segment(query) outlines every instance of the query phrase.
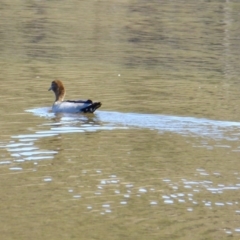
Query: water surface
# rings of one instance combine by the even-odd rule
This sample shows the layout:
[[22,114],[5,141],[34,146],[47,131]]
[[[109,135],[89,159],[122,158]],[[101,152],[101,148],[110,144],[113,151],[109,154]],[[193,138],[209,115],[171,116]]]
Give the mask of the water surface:
[[[2,219],[1,232],[3,239],[164,239],[224,239],[229,236],[238,240],[240,210],[239,203],[240,177],[239,168],[240,105],[239,70],[239,3],[235,1],[169,1],[165,2],[151,1],[107,1],[81,2],[72,0],[65,3],[56,1],[2,2],[0,10],[1,25],[0,29],[1,101],[0,177],[2,202],[1,215]],[[54,115],[50,110],[54,97],[48,90],[52,79],[61,79],[67,87],[67,99],[91,98],[104,104],[95,114],[70,114]]]

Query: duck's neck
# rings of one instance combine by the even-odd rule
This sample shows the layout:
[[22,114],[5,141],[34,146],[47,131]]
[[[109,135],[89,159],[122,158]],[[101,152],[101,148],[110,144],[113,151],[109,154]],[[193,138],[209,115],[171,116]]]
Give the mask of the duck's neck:
[[62,102],[64,99],[65,93],[64,89],[63,91],[59,91],[55,92],[55,98],[56,96],[55,101],[56,102]]

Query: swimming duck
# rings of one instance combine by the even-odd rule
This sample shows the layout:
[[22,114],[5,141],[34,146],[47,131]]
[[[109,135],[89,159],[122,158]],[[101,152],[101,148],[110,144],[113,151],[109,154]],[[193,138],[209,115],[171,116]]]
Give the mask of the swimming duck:
[[52,111],[56,113],[64,112],[67,113],[92,113],[101,106],[101,102],[92,102],[92,100],[68,100],[64,101],[64,97],[66,93],[63,83],[59,80],[53,80],[50,87],[48,90],[50,91],[52,90],[55,94],[56,99],[52,107]]

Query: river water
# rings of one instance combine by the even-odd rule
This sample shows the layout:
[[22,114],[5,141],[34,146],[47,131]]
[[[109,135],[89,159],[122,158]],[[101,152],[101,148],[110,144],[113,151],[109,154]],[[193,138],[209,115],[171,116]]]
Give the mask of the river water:
[[[190,239],[240,239],[240,163],[239,159],[240,149],[240,92],[239,69],[240,43],[239,39],[240,3],[236,1],[187,1],[183,0],[161,1],[75,1],[2,1],[0,9],[0,41],[1,91],[0,120],[1,131],[0,148],[1,224],[0,231],[3,239]],[[90,99],[102,102],[102,107],[93,114],[53,114],[50,109],[54,99],[53,93],[47,91],[53,79],[61,79],[67,90],[66,99]]]

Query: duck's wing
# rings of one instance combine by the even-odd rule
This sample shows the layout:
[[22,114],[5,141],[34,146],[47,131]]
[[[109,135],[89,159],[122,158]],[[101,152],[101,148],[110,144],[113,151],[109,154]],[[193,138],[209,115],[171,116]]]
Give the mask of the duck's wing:
[[93,103],[92,100],[88,99],[89,100],[67,100],[64,102],[77,103],[82,103],[89,104]]

